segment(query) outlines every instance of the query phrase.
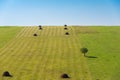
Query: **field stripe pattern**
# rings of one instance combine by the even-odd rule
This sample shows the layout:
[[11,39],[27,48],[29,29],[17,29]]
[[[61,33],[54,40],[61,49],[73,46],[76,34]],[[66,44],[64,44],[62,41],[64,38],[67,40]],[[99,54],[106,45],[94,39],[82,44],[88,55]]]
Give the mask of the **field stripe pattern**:
[[[39,30],[38,27],[24,27],[16,36],[3,47],[0,50],[0,74],[1,76],[4,71],[8,71],[14,76],[11,78],[7,77],[1,77],[2,80],[64,80],[59,76],[63,73],[67,73],[70,77],[70,79],[64,79],[67,80],[92,80],[86,61],[82,54],[80,52],[81,45],[78,40],[79,40],[74,31],[75,31],[73,27],[69,27],[68,30],[64,30],[64,27],[58,27],[60,26],[56,27],[43,27],[43,30]],[[65,32],[69,31],[70,35],[65,35]],[[33,36],[34,33],[38,34],[38,36]]]

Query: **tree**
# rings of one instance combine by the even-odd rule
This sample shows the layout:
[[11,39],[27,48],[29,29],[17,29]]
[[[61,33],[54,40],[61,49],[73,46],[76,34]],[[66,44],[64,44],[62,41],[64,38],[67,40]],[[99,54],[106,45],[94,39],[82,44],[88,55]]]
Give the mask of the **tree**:
[[80,50],[84,55],[85,57],[86,55],[85,54],[89,51],[88,50],[87,48],[81,48]]

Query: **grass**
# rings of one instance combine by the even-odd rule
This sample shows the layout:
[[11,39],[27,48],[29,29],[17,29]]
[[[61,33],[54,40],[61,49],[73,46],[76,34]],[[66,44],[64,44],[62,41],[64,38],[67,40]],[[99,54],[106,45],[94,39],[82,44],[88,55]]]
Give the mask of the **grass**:
[[120,59],[119,61],[120,55],[120,42],[119,44],[120,38],[120,27],[114,27],[110,26],[112,27],[77,27],[75,28],[76,30],[77,35],[78,33],[79,39],[80,42],[83,47],[87,47],[89,50],[87,55],[90,56],[94,57],[92,58],[87,58],[87,62],[90,69],[91,74],[93,78],[93,80],[99,79],[100,80],[119,80],[120,78],[120,67],[119,69],[120,63]]
[[5,45],[8,41],[14,37],[15,37],[15,36],[21,29],[21,27],[0,27],[0,48]]
[[[4,77],[0,76],[0,80],[119,80],[120,76],[120,67],[119,69],[120,63],[120,59],[119,61],[120,55],[120,42],[119,44],[120,39],[119,34],[120,36],[120,27],[94,27],[73,27],[69,26],[68,30],[64,30],[64,27],[51,27],[47,26],[42,28],[44,29],[40,31],[38,27],[29,27],[17,28],[19,27],[6,28],[4,27],[0,28],[0,32],[2,32],[0,37],[1,39],[0,43],[2,44],[0,50],[0,75],[2,75],[4,71],[8,71],[14,76],[10,78],[8,77]],[[80,48],[82,48],[83,47],[87,47],[89,51],[87,55],[89,57],[84,57],[84,55],[80,52]],[[72,78],[68,79],[64,79],[60,78],[61,74],[64,74],[62,73],[66,73]],[[65,35],[66,31],[70,33],[70,35]],[[38,34],[38,36],[33,36],[34,33]]]
[[[62,75],[60,74],[67,73],[71,78],[69,79],[65,79],[66,80],[91,80],[91,77],[86,60],[80,52],[80,50],[81,44],[78,44],[79,42],[78,38],[79,39],[76,35],[75,31],[73,27],[69,27],[68,32],[69,30],[70,35],[65,35],[66,30],[64,30],[64,27],[43,27],[43,30],[39,30],[38,27],[24,27],[15,37],[0,49],[0,73],[1,76],[4,71],[9,71],[13,76],[12,78],[0,77],[3,80],[7,80],[5,79],[11,80],[65,80],[59,77]],[[38,34],[38,36],[33,36],[34,32]]]

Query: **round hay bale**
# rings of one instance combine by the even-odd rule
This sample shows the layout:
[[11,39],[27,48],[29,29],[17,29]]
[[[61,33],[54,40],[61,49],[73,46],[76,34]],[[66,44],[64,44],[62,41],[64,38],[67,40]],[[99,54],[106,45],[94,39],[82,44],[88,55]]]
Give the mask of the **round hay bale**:
[[42,26],[41,25],[38,26],[40,31],[41,29],[42,31]]
[[65,27],[67,27],[66,23],[64,26]]
[[4,73],[3,71],[3,76],[8,77],[12,77],[12,75],[9,75],[11,74],[7,71],[5,71]]
[[69,29],[65,27],[64,30],[65,30]]
[[39,25],[38,28],[39,26],[39,28],[43,26]]
[[62,73],[61,78],[71,78],[67,75],[69,74],[63,74]]
[[33,34],[33,36],[37,36],[37,34]]
[[42,30],[42,27],[39,27],[39,30]]
[[69,35],[68,31],[67,33],[66,31],[65,35]]

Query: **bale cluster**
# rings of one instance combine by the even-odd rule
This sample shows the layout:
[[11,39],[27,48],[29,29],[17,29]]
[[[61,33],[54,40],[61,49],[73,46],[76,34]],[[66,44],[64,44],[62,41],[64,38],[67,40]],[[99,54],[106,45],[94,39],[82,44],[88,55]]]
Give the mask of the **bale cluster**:
[[42,30],[42,26],[40,24],[39,26],[39,30]]
[[67,30],[68,29],[66,23],[64,26],[64,30]]

